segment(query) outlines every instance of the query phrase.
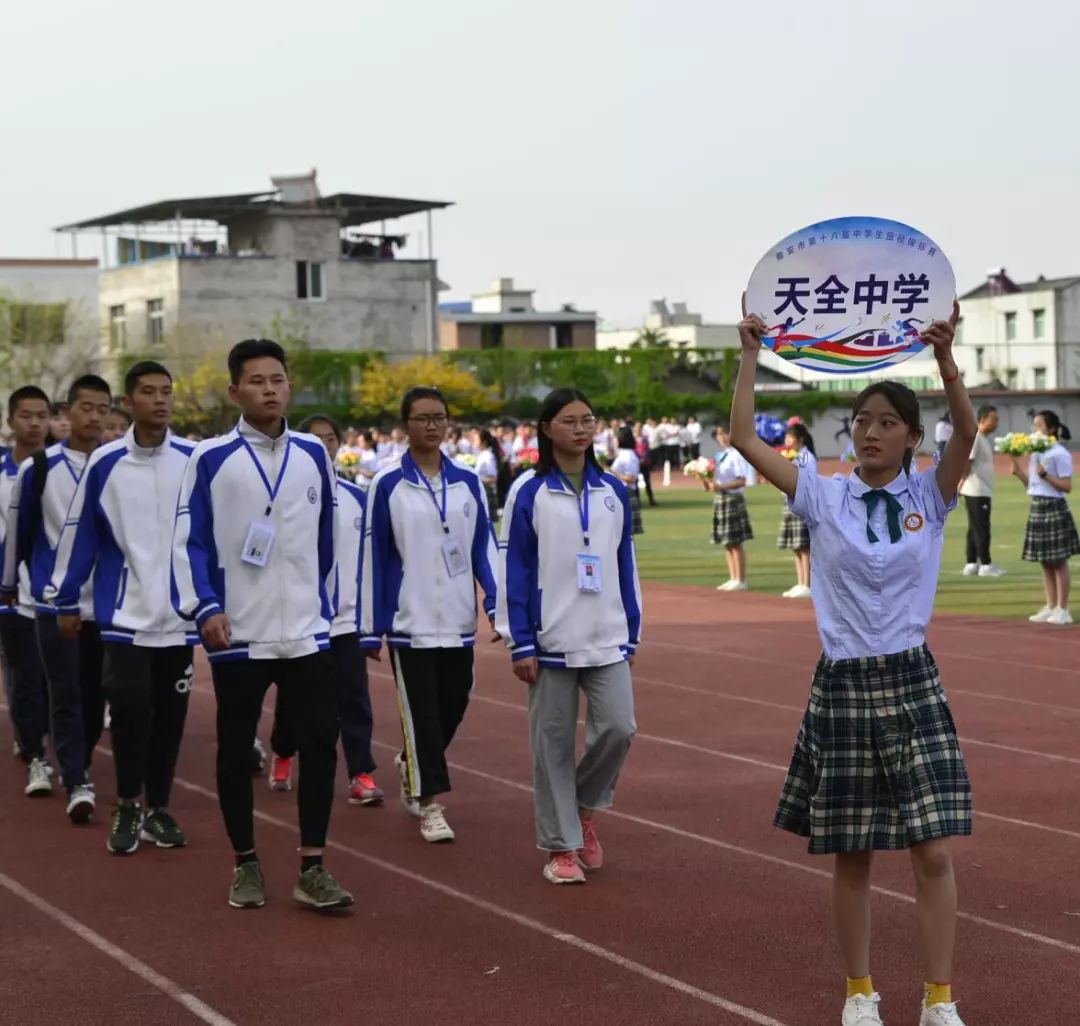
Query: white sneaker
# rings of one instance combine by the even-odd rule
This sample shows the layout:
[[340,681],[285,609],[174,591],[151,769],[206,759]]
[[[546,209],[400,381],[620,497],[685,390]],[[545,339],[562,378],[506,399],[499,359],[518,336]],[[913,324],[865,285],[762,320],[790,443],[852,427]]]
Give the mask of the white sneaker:
[[721,585],[717,586],[716,590],[721,591],[730,591],[734,586],[737,582],[733,580],[729,580]]
[[78,785],[72,789],[67,807],[67,815],[73,823],[79,824],[86,823],[94,812],[96,800],[94,789],[90,783]]
[[734,581],[729,591],[746,591],[750,589],[746,581]]
[[41,758],[33,758],[28,767],[28,782],[24,792],[28,796],[49,796],[54,792],[51,780],[51,769],[46,761]]
[[799,585],[788,592],[788,597],[796,599],[804,599],[809,598],[813,595],[809,586]]
[[1048,622],[1053,615],[1055,611],[1052,607],[1045,605],[1039,611],[1028,618],[1031,623],[1043,623]]
[[979,565],[976,563],[967,563],[964,567],[962,572],[964,576],[976,576],[979,572]]
[[400,783],[400,796],[402,803],[409,814],[417,818],[421,816],[419,801],[410,797],[408,793],[408,773],[406,763],[399,752],[394,758],[394,762],[399,771]]
[[979,566],[978,575],[981,577],[1000,577],[1005,575],[1007,571],[993,564]]
[[1045,622],[1055,625],[1069,625],[1074,622],[1070,612],[1066,608],[1059,607],[1054,609],[1051,615]]
[[868,997],[864,995],[855,995],[847,999],[842,1013],[841,1026],[883,1026],[883,1022],[878,1011],[878,1006],[880,1002],[880,995],[875,993]]
[[788,589],[783,592],[782,593],[781,597],[787,598],[791,598],[798,589],[799,585],[795,585]]
[[924,1005],[920,1020],[920,1026],[965,1026],[958,1013],[956,1003],[939,1003],[928,1007]]
[[439,843],[452,842],[455,838],[455,834],[446,820],[444,807],[438,803],[433,803],[421,808],[421,834],[426,842],[433,843]]

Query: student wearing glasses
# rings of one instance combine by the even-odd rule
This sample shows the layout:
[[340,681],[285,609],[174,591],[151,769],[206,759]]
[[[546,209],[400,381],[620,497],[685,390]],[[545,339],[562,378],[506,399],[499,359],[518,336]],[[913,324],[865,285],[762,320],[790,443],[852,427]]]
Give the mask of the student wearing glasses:
[[421,818],[421,836],[431,844],[455,840],[439,796],[452,790],[445,754],[466,711],[474,680],[473,656],[478,612],[476,583],[484,590],[484,611],[490,620],[494,615],[496,547],[483,486],[476,472],[447,458],[440,450],[448,431],[447,401],[437,389],[417,386],[405,394],[400,411],[409,446],[398,465],[386,467],[372,481],[366,513],[361,571],[360,622],[361,645],[375,661],[386,638],[399,699],[404,745],[396,760],[401,778],[401,798],[410,813]]

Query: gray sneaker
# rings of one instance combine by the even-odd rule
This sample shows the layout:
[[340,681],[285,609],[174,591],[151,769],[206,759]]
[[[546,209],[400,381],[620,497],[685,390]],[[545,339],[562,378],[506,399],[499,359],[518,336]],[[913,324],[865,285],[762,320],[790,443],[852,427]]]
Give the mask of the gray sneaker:
[[354,896],[342,887],[322,865],[300,872],[292,895],[296,901],[319,910],[344,908],[354,904]]
[[28,782],[25,788],[25,794],[30,797],[49,796],[53,794],[53,786],[51,780],[51,770],[47,762],[41,758],[34,758],[28,765]]
[[84,824],[89,821],[95,809],[95,792],[92,784],[85,783],[77,785],[70,791],[69,800],[66,811],[71,821],[76,824]]
[[265,903],[265,890],[263,876],[258,861],[244,863],[235,867],[228,902],[231,907],[244,909],[262,907]]

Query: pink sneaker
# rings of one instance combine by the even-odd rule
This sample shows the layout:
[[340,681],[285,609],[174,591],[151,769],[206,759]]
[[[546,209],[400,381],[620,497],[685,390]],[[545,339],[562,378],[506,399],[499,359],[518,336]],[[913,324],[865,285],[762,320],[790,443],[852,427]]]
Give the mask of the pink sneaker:
[[598,839],[594,819],[581,819],[583,835],[583,847],[577,851],[576,855],[581,866],[586,870],[592,871],[599,870],[603,864],[603,849]]
[[292,789],[291,773],[293,761],[292,757],[285,758],[274,755],[272,759],[270,772],[268,780],[270,790],[280,792],[286,792]]
[[543,870],[543,875],[545,879],[554,884],[580,884],[585,883],[585,875],[580,866],[575,852],[569,851],[551,853],[550,858]]
[[359,774],[352,779],[349,790],[348,800],[349,804],[372,805],[381,805],[384,800],[384,793],[376,784],[371,774]]

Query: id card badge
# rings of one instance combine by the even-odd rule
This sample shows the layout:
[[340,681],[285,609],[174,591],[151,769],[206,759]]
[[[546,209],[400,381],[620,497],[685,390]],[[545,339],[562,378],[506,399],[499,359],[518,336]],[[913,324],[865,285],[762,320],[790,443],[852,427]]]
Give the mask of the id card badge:
[[442,552],[448,576],[452,578],[468,573],[470,568],[468,559],[462,543],[456,538],[451,537],[444,541],[442,548]]
[[599,593],[602,589],[601,562],[599,556],[588,554],[577,554],[577,574],[579,591],[586,593]]
[[258,519],[250,522],[242,552],[242,561],[254,566],[265,567],[268,562],[276,536],[276,529],[273,523],[267,519]]

